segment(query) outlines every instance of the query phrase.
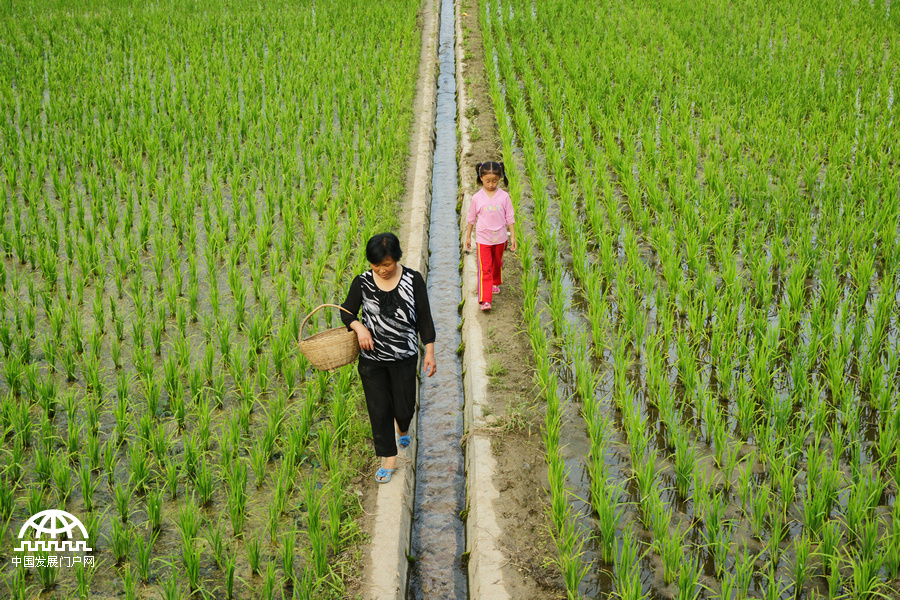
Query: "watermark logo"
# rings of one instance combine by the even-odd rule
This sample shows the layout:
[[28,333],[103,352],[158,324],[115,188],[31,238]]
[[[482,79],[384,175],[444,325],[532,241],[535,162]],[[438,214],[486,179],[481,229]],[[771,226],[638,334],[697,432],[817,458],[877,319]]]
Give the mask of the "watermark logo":
[[[79,519],[66,511],[55,509],[48,509],[35,514],[26,521],[20,529],[18,536],[20,543],[15,552],[27,554],[23,557],[13,557],[13,563],[17,566],[22,562],[26,567],[39,566],[70,566],[81,563],[87,566],[93,564],[93,556],[57,556],[56,553],[84,553],[91,552],[92,548],[88,546],[88,532]],[[81,539],[73,539],[79,530]],[[30,532],[33,539],[25,539]],[[67,538],[57,540],[58,536]],[[33,553],[40,553],[35,557]]]

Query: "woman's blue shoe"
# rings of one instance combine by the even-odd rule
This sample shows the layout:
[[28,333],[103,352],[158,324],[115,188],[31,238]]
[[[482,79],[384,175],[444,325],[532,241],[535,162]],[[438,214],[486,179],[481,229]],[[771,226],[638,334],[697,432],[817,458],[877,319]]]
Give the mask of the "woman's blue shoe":
[[398,439],[398,444],[401,449],[405,449],[410,446],[411,441],[411,437],[408,435],[401,435]]
[[391,476],[395,469],[386,469],[382,467],[377,470],[375,476],[375,480],[379,483],[386,483],[391,480]]

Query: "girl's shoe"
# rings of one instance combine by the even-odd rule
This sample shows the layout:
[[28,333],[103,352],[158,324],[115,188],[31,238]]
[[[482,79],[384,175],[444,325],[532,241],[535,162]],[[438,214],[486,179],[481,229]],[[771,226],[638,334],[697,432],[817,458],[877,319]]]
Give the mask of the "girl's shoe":
[[492,293],[495,294],[500,294],[500,287],[495,285],[493,286],[492,287]]
[[491,310],[491,303],[489,302],[485,302],[481,303],[481,310],[483,311],[487,311]]
[[408,448],[411,442],[411,439],[409,435],[403,435],[398,437],[398,444],[401,449],[405,449]]

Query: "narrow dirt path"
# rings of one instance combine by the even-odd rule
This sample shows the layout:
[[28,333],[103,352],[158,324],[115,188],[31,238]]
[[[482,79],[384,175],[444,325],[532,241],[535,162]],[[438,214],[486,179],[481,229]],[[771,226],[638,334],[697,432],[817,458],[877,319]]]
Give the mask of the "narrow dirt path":
[[[470,598],[543,599],[566,596],[557,568],[543,564],[546,558],[556,554],[546,523],[547,477],[541,433],[544,408],[535,402],[536,395],[531,377],[532,351],[523,333],[521,265],[513,252],[507,252],[504,258],[502,295],[496,297],[490,314],[482,314],[476,300],[476,263],[474,252],[465,256],[463,278],[464,319],[463,332],[466,405],[468,501],[467,539]],[[465,226],[465,214],[472,195],[478,190],[475,167],[478,162],[503,160],[494,110],[488,91],[478,16],[479,6],[476,0],[457,0],[457,77],[460,141],[460,158],[461,232]],[[519,211],[530,210],[530,200],[523,197]]]

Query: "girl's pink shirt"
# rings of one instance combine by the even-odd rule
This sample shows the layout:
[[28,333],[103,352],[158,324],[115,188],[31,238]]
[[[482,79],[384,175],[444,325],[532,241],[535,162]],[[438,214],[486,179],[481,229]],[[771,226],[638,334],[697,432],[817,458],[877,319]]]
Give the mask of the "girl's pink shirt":
[[495,192],[493,198],[489,197],[483,188],[474,194],[468,208],[467,220],[468,224],[476,224],[476,244],[494,245],[506,243],[508,237],[507,226],[514,223],[514,211],[509,194],[505,191],[499,188]]

